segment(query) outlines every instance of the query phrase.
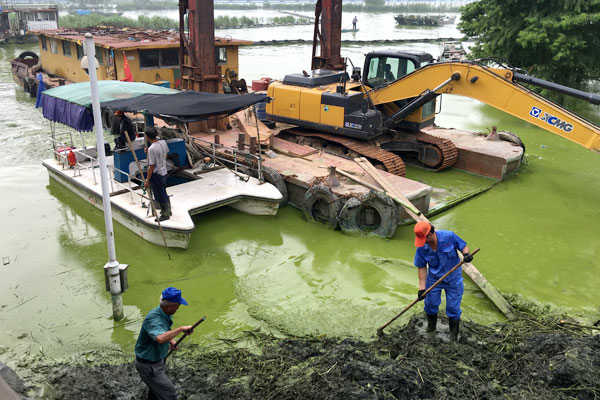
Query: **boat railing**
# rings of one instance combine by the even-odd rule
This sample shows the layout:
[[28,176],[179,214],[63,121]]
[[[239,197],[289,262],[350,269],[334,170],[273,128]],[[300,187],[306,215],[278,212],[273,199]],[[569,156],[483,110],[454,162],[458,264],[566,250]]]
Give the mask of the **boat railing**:
[[[202,147],[206,145],[210,146],[210,157],[215,165],[218,163],[223,165],[233,163],[233,172],[238,173],[241,165],[244,170],[250,169],[250,173],[254,168],[256,164],[257,176],[260,182],[264,182],[264,178],[262,168],[262,158],[259,156],[251,153],[247,151],[238,149],[218,143],[216,143],[203,139],[195,137],[191,137],[192,141],[201,142]],[[217,152],[217,148],[222,149],[232,154],[232,159],[223,155],[221,155]],[[250,164],[249,168],[247,164]]]
[[[99,179],[96,175],[96,168],[99,168],[99,161],[97,157],[94,157],[84,151],[91,148],[82,150],[68,146],[57,141],[54,142],[59,146],[54,148],[55,157],[62,166],[63,170],[67,168],[67,166],[73,170],[73,177],[81,176],[81,170],[90,170],[95,185],[98,184]],[[145,194],[145,190],[141,193],[134,192],[139,189],[139,185],[132,186],[132,180],[141,181],[140,177],[130,175],[128,171],[124,171],[111,165],[107,165],[109,176],[114,176],[115,171],[127,176],[127,184],[109,178],[111,196],[124,190],[129,192],[131,197],[131,204],[135,204],[135,198],[139,197],[141,206],[144,206],[144,200],[150,201],[150,197]],[[72,167],[68,162],[68,153],[72,151],[75,155],[76,160]],[[115,192],[115,185],[120,189]],[[88,165],[82,163],[90,161]],[[80,163],[79,156],[83,159]]]

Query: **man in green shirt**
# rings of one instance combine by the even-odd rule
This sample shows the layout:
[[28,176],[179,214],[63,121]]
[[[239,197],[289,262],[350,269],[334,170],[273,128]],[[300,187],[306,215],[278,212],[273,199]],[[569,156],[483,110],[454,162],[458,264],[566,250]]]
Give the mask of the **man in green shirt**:
[[175,339],[182,331],[189,336],[192,332],[192,326],[181,326],[175,329],[170,329],[173,324],[172,317],[178,309],[181,304],[188,305],[181,295],[181,291],[173,287],[167,287],[162,293],[159,306],[151,310],[144,320],[135,347],[135,366],[141,378],[149,389],[148,399],[177,399],[176,387],[166,375],[164,364],[164,360],[168,353],[169,349],[175,349]]

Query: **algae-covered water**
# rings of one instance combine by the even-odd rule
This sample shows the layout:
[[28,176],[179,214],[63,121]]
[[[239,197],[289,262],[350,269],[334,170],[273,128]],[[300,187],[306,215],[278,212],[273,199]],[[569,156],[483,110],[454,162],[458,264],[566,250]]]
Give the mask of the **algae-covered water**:
[[[379,327],[415,298],[418,272],[411,265],[414,252],[412,226],[400,227],[391,240],[350,237],[304,221],[299,211],[288,206],[271,218],[251,216],[226,208],[195,217],[196,229],[187,251],[171,250],[171,262],[163,248],[149,243],[115,223],[116,250],[119,262],[129,264],[129,289],[123,296],[126,320],[113,323],[110,297],[104,287],[103,266],[108,261],[102,212],[49,179],[40,160],[50,157],[49,126],[31,100],[11,81],[9,60],[24,50],[36,50],[35,46],[0,46],[0,133],[3,145],[0,154],[0,238],[0,324],[3,334],[0,339],[0,360],[16,360],[24,354],[59,357],[72,352],[110,346],[131,354],[143,316],[158,303],[159,292],[166,286],[178,286],[191,305],[179,308],[175,323],[190,324],[205,315],[207,319],[189,340],[206,344],[256,327],[275,334],[345,336],[369,339]],[[594,320],[600,319],[600,239],[600,155],[470,99],[443,97],[443,111],[437,118],[437,125],[486,132],[493,126],[519,134],[527,147],[525,162],[518,174],[462,204],[433,218],[438,229],[453,229],[474,248],[482,248],[474,263],[496,288]],[[281,47],[255,46],[240,50],[241,74],[249,80],[264,76],[278,77],[309,67],[310,45]],[[454,170],[433,174],[409,167],[407,176],[457,193],[489,185],[491,181]],[[467,278],[462,317],[481,323],[497,322],[503,318]],[[342,49],[359,65],[368,49],[355,46]],[[599,122],[599,108],[580,105],[578,111]],[[230,33],[243,39],[245,30]],[[435,44],[421,47],[433,53]]]

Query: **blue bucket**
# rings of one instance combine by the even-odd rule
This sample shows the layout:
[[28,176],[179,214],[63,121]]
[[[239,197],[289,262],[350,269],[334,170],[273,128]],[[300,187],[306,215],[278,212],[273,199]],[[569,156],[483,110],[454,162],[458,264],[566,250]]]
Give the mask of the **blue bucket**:
[[256,111],[257,117],[257,118],[262,121],[262,120],[266,120],[266,102],[264,101],[257,103]]

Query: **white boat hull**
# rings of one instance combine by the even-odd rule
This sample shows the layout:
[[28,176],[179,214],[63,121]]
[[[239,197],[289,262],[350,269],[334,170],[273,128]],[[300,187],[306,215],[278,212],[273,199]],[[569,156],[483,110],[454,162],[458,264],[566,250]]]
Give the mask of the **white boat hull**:
[[[114,179],[110,182],[112,214],[115,220],[145,240],[158,245],[165,245],[165,240],[168,247],[188,249],[190,237],[195,230],[195,226],[191,216],[197,214],[227,205],[237,210],[254,215],[275,215],[282,197],[278,190],[268,183],[261,183],[254,178],[243,180],[226,169],[200,173],[197,179],[168,188],[173,214],[169,220],[161,222],[164,239],[157,223],[147,208],[149,202],[141,188],[126,190],[129,184],[118,184]],[[48,170],[49,176],[85,200],[102,210],[102,196],[98,167],[92,168],[91,161],[80,162],[77,170],[66,168],[55,159],[47,159],[42,163]],[[112,157],[107,157],[107,161],[112,165]],[[193,174],[194,170],[188,170],[188,175]]]

